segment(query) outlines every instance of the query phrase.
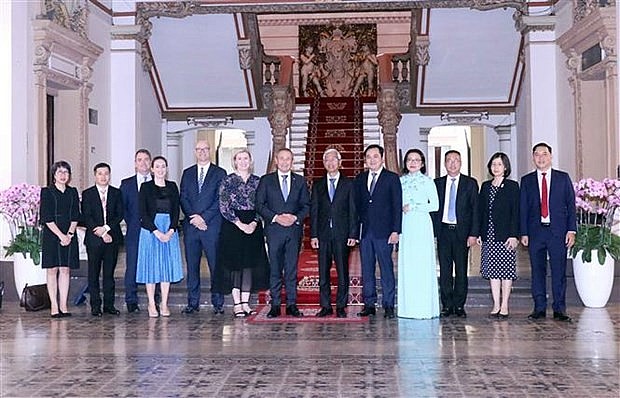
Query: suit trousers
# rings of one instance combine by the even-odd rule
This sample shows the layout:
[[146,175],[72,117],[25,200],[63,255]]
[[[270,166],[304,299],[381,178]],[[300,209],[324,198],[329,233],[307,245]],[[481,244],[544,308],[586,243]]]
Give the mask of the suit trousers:
[[382,306],[385,308],[394,308],[395,302],[395,284],[394,267],[392,257],[393,245],[387,243],[389,239],[385,238],[377,239],[371,236],[363,237],[360,243],[360,251],[362,272],[363,286],[362,293],[365,307],[374,307],[377,301],[376,282],[376,277],[375,273],[376,267],[376,262],[378,261],[381,275],[382,297]]
[[566,308],[565,300],[566,288],[566,279],[567,249],[565,245],[565,237],[554,236],[550,227],[545,227],[542,231],[535,239],[529,239],[529,252],[531,267],[532,278],[531,287],[535,307],[535,311],[546,311],[547,303],[546,287],[547,273],[547,253],[551,270],[553,301],[552,307],[555,312],[565,312]]
[[217,260],[217,254],[219,231],[199,231],[192,226],[185,228],[184,244],[187,267],[188,306],[198,308],[201,301],[201,290],[200,267],[203,251],[206,256],[210,273],[211,289],[211,304],[217,308],[222,307],[224,303],[224,294],[214,292],[214,279]]
[[319,266],[319,280],[320,302],[321,307],[326,308],[331,307],[331,273],[332,259],[335,264],[338,278],[338,286],[336,298],[336,306],[339,308],[345,308],[348,300],[349,280],[349,266],[348,262],[350,249],[346,244],[347,239],[337,238],[333,235],[333,230],[330,230],[330,237],[327,239],[319,239],[319,254],[318,258]]
[[88,263],[88,285],[90,297],[91,309],[101,309],[100,287],[99,280],[102,269],[103,271],[102,281],[103,289],[103,304],[104,308],[110,308],[114,307],[115,295],[115,287],[114,274],[117,262],[118,252],[118,244],[115,243],[103,244],[92,247],[87,247]]
[[[286,291],[286,304],[291,305],[296,304],[297,298],[297,269],[301,240],[302,230],[300,225],[276,231],[268,231],[267,236],[268,252],[270,264],[270,284],[271,306],[279,306],[281,302],[282,277],[283,278]],[[284,277],[281,276],[284,271]]]
[[128,231],[125,238],[126,260],[126,266],[124,282],[125,288],[125,302],[128,304],[138,304],[136,276],[139,238],[140,227],[135,231]]
[[467,240],[459,238],[456,229],[452,228],[445,224],[442,224],[437,242],[440,267],[440,295],[443,309],[463,308],[466,302],[468,289],[468,280],[467,271],[468,253]]

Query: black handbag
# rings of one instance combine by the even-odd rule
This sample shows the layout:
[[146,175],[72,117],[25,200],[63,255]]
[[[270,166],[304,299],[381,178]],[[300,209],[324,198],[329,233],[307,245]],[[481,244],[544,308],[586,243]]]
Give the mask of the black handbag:
[[26,311],[37,311],[51,308],[51,303],[48,292],[46,284],[28,286],[27,283],[22,292],[20,300],[20,306],[25,308]]

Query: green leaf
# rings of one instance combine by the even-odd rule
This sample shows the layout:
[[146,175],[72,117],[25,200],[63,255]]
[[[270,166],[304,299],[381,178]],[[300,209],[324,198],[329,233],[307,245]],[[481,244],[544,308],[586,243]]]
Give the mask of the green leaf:
[[603,265],[605,263],[607,252],[604,247],[600,247],[598,250],[598,261],[600,265]]

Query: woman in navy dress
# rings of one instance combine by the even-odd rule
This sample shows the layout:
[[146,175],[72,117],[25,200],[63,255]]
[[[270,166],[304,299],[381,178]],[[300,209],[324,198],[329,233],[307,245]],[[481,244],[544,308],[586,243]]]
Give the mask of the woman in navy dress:
[[41,199],[40,218],[43,224],[42,239],[42,268],[47,269],[47,287],[51,302],[51,318],[58,318],[72,316],[67,307],[70,278],[70,269],[79,269],[79,252],[77,238],[75,234],[80,215],[79,210],[80,203],[77,189],[68,185],[71,179],[71,167],[66,161],[58,161],[51,166],[52,185],[41,189]]
[[482,184],[478,203],[480,216],[481,274],[484,279],[490,280],[493,302],[493,308],[490,314],[491,317],[507,318],[509,314],[508,303],[513,280],[517,279],[516,268],[516,248],[518,244],[519,228],[519,188],[518,183],[507,178],[510,174],[511,168],[508,156],[501,152],[496,152],[490,159],[487,165],[489,173],[493,178]]
[[181,254],[177,229],[179,221],[179,191],[175,182],[166,180],[168,163],[166,159],[160,155],[153,159],[151,168],[153,175],[153,180],[142,184],[139,194],[139,199],[141,222],[138,253],[136,283],[145,283],[148,299],[148,312],[150,317],[158,317],[160,313],[158,313],[155,301],[155,285],[160,282],[161,292],[161,300],[160,307],[161,315],[165,317],[170,316],[168,301],[170,283],[178,282],[183,278]]
[[269,267],[265,247],[262,223],[255,209],[255,197],[260,178],[252,173],[252,158],[250,153],[246,148],[234,153],[233,160],[234,172],[224,178],[220,186],[219,196],[220,200],[220,211],[224,219],[220,233],[218,259],[218,264],[216,268],[215,285],[217,291],[224,294],[232,293],[234,305],[232,314],[236,317],[243,317],[256,313],[249,305],[250,293],[269,288]]

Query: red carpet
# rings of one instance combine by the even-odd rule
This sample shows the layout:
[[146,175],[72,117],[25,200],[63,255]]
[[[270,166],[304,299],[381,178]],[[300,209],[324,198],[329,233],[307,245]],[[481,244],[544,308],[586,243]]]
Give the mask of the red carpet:
[[257,308],[258,313],[247,318],[247,323],[359,323],[368,322],[368,317],[359,317],[355,314],[359,311],[357,306],[351,307],[347,307],[347,318],[337,318],[335,315],[319,318],[314,315],[320,310],[320,306],[299,306],[299,310],[305,315],[298,318],[284,315],[285,313],[285,306],[283,305],[281,309],[282,313],[282,316],[275,318],[268,318],[267,315],[271,307],[267,305]]

